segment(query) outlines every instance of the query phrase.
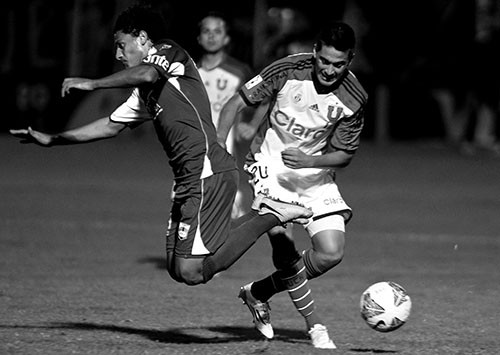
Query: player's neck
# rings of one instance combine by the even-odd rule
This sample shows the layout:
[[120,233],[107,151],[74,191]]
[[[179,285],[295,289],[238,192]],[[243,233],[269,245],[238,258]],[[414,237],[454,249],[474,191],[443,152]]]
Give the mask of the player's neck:
[[213,69],[217,67],[222,63],[226,56],[226,54],[223,50],[215,52],[203,54],[201,61],[201,65],[203,69],[209,70]]

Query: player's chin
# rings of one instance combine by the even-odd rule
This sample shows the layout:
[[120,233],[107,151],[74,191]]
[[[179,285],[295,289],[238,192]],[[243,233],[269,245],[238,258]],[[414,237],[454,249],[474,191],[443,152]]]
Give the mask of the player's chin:
[[319,81],[322,85],[327,87],[330,86],[334,85],[337,81],[337,78],[327,78],[321,77],[320,76]]

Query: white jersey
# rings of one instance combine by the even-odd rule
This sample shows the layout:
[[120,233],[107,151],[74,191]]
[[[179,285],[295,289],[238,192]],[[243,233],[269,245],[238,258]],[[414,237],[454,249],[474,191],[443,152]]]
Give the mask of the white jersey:
[[368,96],[351,71],[331,92],[318,93],[313,80],[313,55],[308,53],[288,56],[269,65],[258,75],[246,83],[239,92],[249,104],[257,104],[269,97],[273,98],[268,113],[251,145],[251,150],[247,160],[248,165],[265,160],[267,165],[273,164],[274,169],[284,179],[290,179],[290,183],[311,186],[325,180],[326,175],[332,175],[329,169],[316,168],[290,169],[285,167],[281,159],[281,152],[287,148],[297,148],[309,155],[319,155],[329,150],[342,150],[352,153],[358,148],[363,124],[363,112]]
[[260,103],[268,98],[271,99],[269,109],[250,148],[245,169],[252,177],[250,181],[255,193],[265,193],[285,201],[298,201],[313,211],[313,216],[305,226],[311,236],[325,230],[338,229],[343,231],[343,225],[335,217],[341,215],[347,224],[352,215],[351,209],[343,199],[336,183],[333,169],[315,168],[292,169],[285,166],[280,153],[287,148],[297,148],[309,155],[319,155],[330,151],[341,150],[352,153],[358,149],[363,123],[363,112],[367,98],[367,94],[350,71],[338,85],[327,92],[318,92],[313,80],[314,60],[312,53],[288,56],[271,64],[242,87],[240,94],[247,103],[251,105]]
[[198,69],[208,94],[211,105],[212,120],[217,128],[221,109],[233,94],[237,92],[243,84],[251,75],[250,67],[230,56],[226,56],[223,62],[222,62],[216,67],[210,70],[205,70],[198,62]]

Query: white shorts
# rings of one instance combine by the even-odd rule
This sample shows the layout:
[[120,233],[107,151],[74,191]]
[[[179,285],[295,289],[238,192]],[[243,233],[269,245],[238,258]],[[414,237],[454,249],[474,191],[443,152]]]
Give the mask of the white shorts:
[[[343,199],[335,182],[334,173],[323,170],[324,173],[312,176],[297,174],[297,170],[289,169],[276,159],[265,159],[250,165],[245,165],[244,169],[251,177],[249,181],[253,189],[255,195],[259,193],[264,193],[286,202],[298,202],[309,208],[313,211],[313,215],[310,219],[309,223],[305,225],[306,229],[314,234],[322,230],[336,229],[344,231],[336,220],[330,216],[341,215],[345,224],[349,221],[352,216],[352,210]],[[318,168],[313,171],[320,171]]]

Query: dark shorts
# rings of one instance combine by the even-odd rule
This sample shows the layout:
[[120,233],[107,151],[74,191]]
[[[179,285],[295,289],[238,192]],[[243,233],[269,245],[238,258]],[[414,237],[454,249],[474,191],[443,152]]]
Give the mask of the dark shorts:
[[206,178],[175,189],[175,191],[166,238],[167,253],[173,251],[176,256],[189,257],[201,257],[214,253],[228,238],[231,225],[231,211],[238,185],[239,174],[236,169],[222,173],[218,173]]

